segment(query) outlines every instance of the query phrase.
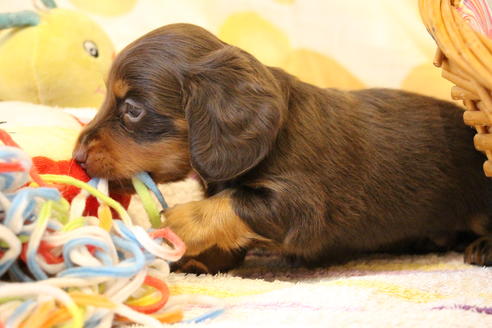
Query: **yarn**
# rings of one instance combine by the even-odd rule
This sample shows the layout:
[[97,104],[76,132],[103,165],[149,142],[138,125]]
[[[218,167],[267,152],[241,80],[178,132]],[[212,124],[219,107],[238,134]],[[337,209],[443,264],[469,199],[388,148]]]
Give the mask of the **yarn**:
[[[0,282],[0,327],[51,327],[57,325],[77,328],[86,327],[110,327],[116,323],[133,323],[158,327],[163,323],[179,322],[183,319],[183,311],[169,305],[169,289],[165,282],[170,272],[169,263],[180,259],[186,249],[184,243],[169,228],[159,228],[161,217],[155,198],[164,209],[167,205],[160,191],[147,173],[140,173],[131,180],[144,205],[145,210],[153,227],[148,230],[133,224],[131,217],[122,205],[108,196],[107,180],[94,179],[86,183],[69,176],[46,174],[37,176],[30,158],[22,151],[14,146],[0,145],[0,277],[5,275],[10,282]],[[54,186],[62,184],[81,188],[80,193],[69,203]],[[87,198],[91,195],[97,198],[99,205],[97,216],[83,216]],[[219,309],[186,322],[197,322],[215,317],[224,311]],[[31,186],[33,175],[43,187]],[[121,220],[113,219],[112,208]],[[5,144],[9,144],[8,138],[2,138]]]

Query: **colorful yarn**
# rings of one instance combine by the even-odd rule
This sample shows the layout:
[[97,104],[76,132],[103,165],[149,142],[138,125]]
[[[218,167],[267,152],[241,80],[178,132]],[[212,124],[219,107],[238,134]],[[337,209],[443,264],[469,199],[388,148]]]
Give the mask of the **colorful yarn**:
[[134,177],[132,181],[134,188],[142,201],[142,203],[147,214],[152,227],[155,228],[161,226],[161,216],[154,202],[152,202],[152,197],[150,193],[143,182],[141,182],[138,178]]
[[[16,146],[0,146],[0,275],[13,282],[0,282],[0,327],[52,327],[56,325],[67,327],[110,327],[116,322],[126,323],[130,322],[157,327],[164,323],[177,322],[183,319],[182,310],[168,310],[169,289],[165,281],[170,271],[168,262],[177,261],[185,252],[185,244],[168,228],[159,229],[161,216],[152,194],[163,207],[167,206],[163,197],[148,174],[139,174],[132,180],[152,224],[153,228],[148,230],[133,224],[130,216],[123,206],[108,196],[107,180],[95,180],[85,183],[69,176],[51,175],[36,176],[31,159]],[[37,181],[35,185],[65,184],[81,188],[81,192],[68,204],[57,189],[48,187],[34,187],[31,182],[35,175]],[[98,217],[83,215],[88,195],[94,195],[99,201]],[[196,322],[217,316],[223,310],[216,310],[190,321]],[[118,214],[121,220],[113,220],[111,208]]]

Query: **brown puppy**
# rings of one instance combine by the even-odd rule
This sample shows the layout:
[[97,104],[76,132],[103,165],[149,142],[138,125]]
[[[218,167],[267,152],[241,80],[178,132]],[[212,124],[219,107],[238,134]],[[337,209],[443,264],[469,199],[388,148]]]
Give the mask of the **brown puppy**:
[[331,89],[322,89],[302,82],[280,69],[265,66],[249,54],[220,40],[200,27],[186,24],[174,24],[155,30],[127,46],[116,58],[109,77],[107,97],[97,116],[82,132],[74,154],[91,175],[117,181],[124,181],[139,171],[148,171],[158,183],[183,179],[193,170],[199,174],[206,189],[207,199],[173,207],[165,213],[165,225],[170,227],[187,243],[187,255],[197,255],[212,247],[227,251],[242,250],[256,240],[310,263],[329,260],[344,260],[361,253],[392,250],[424,239],[446,248],[459,231],[472,231],[482,237],[466,248],[465,262],[481,265],[492,265],[492,183],[482,174],[483,155],[474,150],[472,140],[474,131],[463,124],[460,109],[451,103],[405,92],[381,89],[347,92]]

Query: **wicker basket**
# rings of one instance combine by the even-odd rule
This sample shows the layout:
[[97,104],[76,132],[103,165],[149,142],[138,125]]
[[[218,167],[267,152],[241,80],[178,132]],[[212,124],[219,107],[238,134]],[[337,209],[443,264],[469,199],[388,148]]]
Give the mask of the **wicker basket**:
[[456,8],[459,2],[455,0],[419,0],[419,7],[424,24],[437,43],[438,47],[434,61],[434,65],[442,68],[442,76],[455,84],[450,91],[453,99],[462,100],[467,110],[464,113],[464,122],[476,129],[477,133],[474,139],[475,148],[485,153],[488,159],[484,164],[483,168],[486,176],[492,177],[492,120],[492,40],[483,34],[472,29]]

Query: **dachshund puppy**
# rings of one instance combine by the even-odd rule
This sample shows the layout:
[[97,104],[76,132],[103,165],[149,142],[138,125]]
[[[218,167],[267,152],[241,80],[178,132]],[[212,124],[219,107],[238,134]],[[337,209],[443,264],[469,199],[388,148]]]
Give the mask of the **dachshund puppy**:
[[[450,247],[458,232],[472,232],[480,236],[465,250],[465,262],[479,265],[492,265],[492,185],[482,172],[483,155],[473,149],[473,130],[462,123],[461,110],[451,103],[402,91],[375,89],[347,92],[334,89],[323,89],[302,82],[280,69],[266,66],[246,52],[223,42],[202,28],[187,24],[173,24],[154,30],[127,46],[116,58],[109,76],[106,100],[95,118],[81,134],[73,154],[91,176],[106,178],[122,185],[138,171],[148,171],[157,182],[163,183],[183,179],[195,171],[201,179],[206,192],[206,199],[175,206],[166,211],[164,224],[172,228],[186,243],[188,256],[196,256],[210,249],[240,254],[252,244],[259,243],[307,263],[345,260],[369,252],[397,250],[426,240],[440,247]],[[228,268],[216,264],[212,271]]]

